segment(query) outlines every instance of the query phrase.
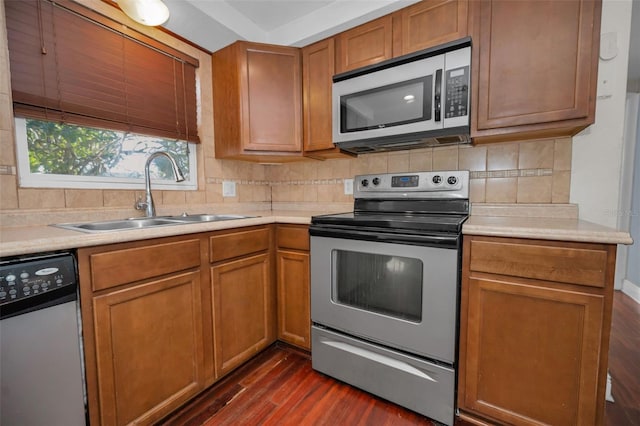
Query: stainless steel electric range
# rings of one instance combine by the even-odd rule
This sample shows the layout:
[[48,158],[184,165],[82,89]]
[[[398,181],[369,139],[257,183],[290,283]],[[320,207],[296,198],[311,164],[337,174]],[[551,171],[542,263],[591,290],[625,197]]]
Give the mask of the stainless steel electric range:
[[312,363],[314,369],[415,411],[444,424],[452,425],[454,421],[458,317],[461,259],[461,228],[469,213],[469,171],[438,171],[383,174],[356,176],[354,183],[354,212],[313,217],[310,228],[311,248]]

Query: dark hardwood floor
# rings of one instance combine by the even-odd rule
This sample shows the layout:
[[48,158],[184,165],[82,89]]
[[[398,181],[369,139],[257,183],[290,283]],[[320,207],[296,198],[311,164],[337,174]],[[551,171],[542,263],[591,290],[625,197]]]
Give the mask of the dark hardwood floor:
[[615,403],[607,402],[605,409],[605,426],[640,426],[640,306],[631,298],[620,292],[615,292],[613,308],[613,313],[609,355],[609,371],[612,383],[612,395]]
[[[425,417],[330,378],[311,369],[310,354],[282,344],[276,344],[269,348],[160,423],[169,426],[268,425],[430,425],[436,424]],[[640,306],[626,295],[615,292],[610,357],[610,371],[612,378],[614,403],[607,402],[605,426],[640,426]],[[458,420],[455,426],[466,426],[470,424]]]

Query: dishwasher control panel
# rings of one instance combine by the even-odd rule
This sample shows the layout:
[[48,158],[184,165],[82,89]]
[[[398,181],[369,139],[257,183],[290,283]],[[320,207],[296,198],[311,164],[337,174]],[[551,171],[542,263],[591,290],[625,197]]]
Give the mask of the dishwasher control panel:
[[75,260],[71,254],[64,254],[44,257],[25,258],[0,262],[0,309],[9,304],[31,298],[36,298],[42,294],[49,293],[61,288],[74,287],[74,293],[77,282]]

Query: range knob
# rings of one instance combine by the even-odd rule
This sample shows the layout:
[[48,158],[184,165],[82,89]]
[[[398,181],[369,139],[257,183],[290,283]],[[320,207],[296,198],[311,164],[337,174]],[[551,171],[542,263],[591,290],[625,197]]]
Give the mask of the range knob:
[[447,183],[450,185],[454,185],[458,182],[458,178],[455,176],[449,176],[447,179]]
[[372,181],[373,185],[376,186],[380,184],[380,179],[377,177],[375,177]]
[[432,183],[438,185],[442,183],[442,176],[438,175],[436,175],[432,177]]
[[361,185],[364,187],[366,187],[370,184],[369,183],[368,179],[364,179],[361,181]]

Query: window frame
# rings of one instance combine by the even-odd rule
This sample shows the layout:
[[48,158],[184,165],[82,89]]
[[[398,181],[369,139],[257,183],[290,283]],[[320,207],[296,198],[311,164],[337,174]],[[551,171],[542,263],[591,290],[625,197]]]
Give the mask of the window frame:
[[[27,119],[16,116],[14,120],[15,126],[16,150],[19,188],[50,188],[81,189],[144,190],[145,178],[130,178],[69,175],[32,173],[30,168],[26,124]],[[189,162],[190,170],[189,177],[183,182],[168,181],[151,178],[152,188],[160,190],[198,190],[196,144],[192,142],[181,141],[188,144]]]

